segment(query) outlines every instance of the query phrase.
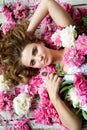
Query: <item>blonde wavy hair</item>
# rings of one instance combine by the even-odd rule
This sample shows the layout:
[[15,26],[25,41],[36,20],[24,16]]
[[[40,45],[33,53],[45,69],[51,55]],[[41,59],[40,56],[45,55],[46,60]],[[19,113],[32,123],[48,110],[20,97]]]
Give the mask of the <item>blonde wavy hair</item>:
[[13,29],[7,32],[7,34],[3,36],[2,42],[1,40],[0,43],[0,60],[1,66],[4,65],[5,65],[5,69],[3,73],[5,81],[6,79],[10,85],[16,85],[20,82],[28,82],[32,77],[33,76],[37,75],[39,71],[38,69],[27,67],[23,65],[22,66],[21,59],[21,54],[26,45],[29,44],[39,41],[37,40],[40,40],[34,37],[31,41],[27,35],[26,31],[29,24],[29,22],[30,21],[26,20],[24,21],[20,24],[19,24]]

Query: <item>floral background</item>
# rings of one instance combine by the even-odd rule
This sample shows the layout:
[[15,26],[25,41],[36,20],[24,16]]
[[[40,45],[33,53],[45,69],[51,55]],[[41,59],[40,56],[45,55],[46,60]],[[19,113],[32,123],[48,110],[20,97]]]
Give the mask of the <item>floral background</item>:
[[[49,66],[44,68],[40,70],[40,74],[38,75],[32,79],[31,83],[25,84],[20,84],[14,88],[11,89],[4,80],[2,75],[3,69],[4,71],[4,67],[3,65],[0,69],[0,74],[1,72],[0,79],[0,123],[2,127],[4,124],[4,130],[26,130],[35,129],[35,130],[39,127],[41,130],[43,129],[62,130],[68,130],[62,124],[56,111],[49,99],[48,94],[45,88],[45,77],[44,77],[47,73],[62,72],[62,71],[59,65],[56,69],[54,66]],[[67,34],[66,37],[65,41],[69,40],[71,42],[67,46],[69,45],[73,46],[74,43],[78,44],[78,48],[77,47],[71,50],[69,48],[69,51],[65,54],[68,60],[64,60],[69,64],[73,63],[72,64],[78,66],[76,67],[81,67],[81,66],[85,60],[84,55],[87,54],[87,44],[83,45],[83,47],[81,48],[81,46],[83,42],[87,43],[87,36],[84,34],[80,36],[79,36],[77,40],[75,40],[75,27],[66,28],[65,30],[55,24],[52,20],[48,15],[41,23],[40,25],[36,35],[38,35],[46,41],[50,47],[57,49],[59,49],[61,45],[62,46],[66,47],[66,45],[62,43],[66,43],[60,40],[64,38],[60,38],[66,34]],[[38,4],[37,0],[14,1],[12,1],[8,0],[10,1],[5,1],[2,3],[0,3],[2,5],[0,10],[3,17],[5,19],[4,22],[1,22],[0,37],[1,40],[2,38],[2,33],[6,34],[8,30],[15,27],[17,23],[26,18],[30,19],[32,15],[36,9]],[[83,8],[81,9],[82,13],[81,15],[80,12],[77,8],[75,8],[68,3],[64,3],[60,5],[62,5],[64,9],[68,11],[68,12],[71,16],[78,26],[79,34],[82,34],[84,31],[87,35],[87,26],[85,17],[82,20],[82,16],[86,16],[87,16],[87,9]],[[85,80],[83,76],[80,72],[79,74],[75,75],[75,82],[74,82],[77,88],[79,97],[85,101],[81,102],[82,100],[73,101],[74,98],[70,96],[73,92],[76,93],[75,88],[73,91],[73,85],[71,91],[70,90],[69,95],[72,99],[71,99],[74,103],[74,107],[81,108],[81,106],[76,105],[80,102],[83,105],[87,103],[87,98],[85,98],[85,97],[87,93],[87,88],[85,88],[85,84],[87,84],[87,80]],[[77,82],[79,77],[80,77],[82,82],[84,82],[84,88],[86,91],[83,90],[83,95],[79,95],[82,90],[79,86],[80,82]],[[77,54],[77,58],[74,60],[70,59],[69,55],[72,57]],[[82,53],[78,55],[76,49],[83,49],[81,50]],[[69,33],[70,39],[70,40],[66,38]],[[61,93],[65,90],[61,89]],[[72,82],[70,82],[70,87],[72,84]],[[71,36],[73,37],[71,41]],[[85,112],[85,107],[84,110]],[[87,119],[86,115],[85,116]],[[38,125],[41,124],[43,125]]]

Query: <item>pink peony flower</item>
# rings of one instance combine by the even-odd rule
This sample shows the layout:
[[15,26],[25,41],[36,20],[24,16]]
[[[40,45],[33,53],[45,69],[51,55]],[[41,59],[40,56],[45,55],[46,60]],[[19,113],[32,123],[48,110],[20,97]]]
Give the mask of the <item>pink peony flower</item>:
[[47,66],[40,69],[40,75],[43,76],[47,76],[45,75],[50,74],[54,72],[57,72],[56,68],[54,67],[56,66],[51,65],[49,66]]
[[7,6],[3,6],[2,11],[4,15],[7,19],[7,21],[14,22],[14,20],[12,12],[10,12]]
[[13,16],[12,12],[8,12],[6,15],[7,21],[11,22],[15,22],[13,18]]
[[52,34],[51,39],[53,43],[54,41],[54,45],[58,46],[60,48],[62,45],[62,43],[60,35],[60,30],[57,29],[55,33]]
[[[28,93],[29,95],[33,97],[38,94],[38,89],[43,84],[43,80],[40,75],[37,75],[37,76],[33,77],[29,84],[27,84],[27,86],[26,86],[26,84],[23,84],[23,89],[25,92]],[[27,87],[27,90],[26,90],[26,87]],[[26,92],[27,91],[27,92]]]
[[16,88],[15,89],[14,88],[15,92],[16,97],[20,92],[20,89],[22,88]]
[[8,21],[13,22],[17,22],[17,19],[19,21],[24,19],[25,18],[29,15],[29,9],[30,11],[29,6],[25,5],[24,7],[22,3],[23,2],[16,2],[13,4],[10,3],[8,6],[4,6],[2,9],[3,14],[4,14]]
[[75,73],[74,84],[77,90],[77,94],[80,100],[81,105],[85,105],[87,102],[87,78],[86,80],[81,72],[80,72],[76,74]]
[[12,106],[13,97],[13,94],[4,92],[5,91],[1,91],[0,94],[0,111],[5,111],[3,110],[8,111],[9,111],[12,116],[13,107]]
[[2,11],[5,15],[8,11],[8,9],[6,5],[2,7]]
[[9,30],[14,28],[16,25],[16,23],[8,23],[6,24],[5,24],[2,26],[2,30],[5,35]]
[[48,24],[47,25],[49,24],[49,26],[52,22],[52,20],[49,14],[42,20],[41,24],[42,26],[42,24],[44,25]]
[[82,53],[78,50],[75,48],[70,48],[65,52],[64,57],[64,61],[67,65],[72,66],[74,65],[78,67],[82,67],[81,66],[84,62],[85,61],[85,57],[83,55],[83,53]]
[[10,128],[6,127],[5,130],[10,130]]
[[61,27],[56,25],[53,21],[51,24],[44,24],[43,22],[43,27],[41,24],[41,37],[44,41],[45,40],[47,46],[51,47],[49,48],[59,49],[58,42],[57,44],[53,42],[51,38],[52,34],[56,31],[57,28],[61,29]]
[[83,16],[87,16],[87,8],[83,8],[85,7],[81,8],[80,9],[80,10]]
[[23,2],[16,2],[18,3],[14,3],[12,13],[13,11],[14,19],[17,20],[22,20],[28,16],[29,14],[29,6],[25,5],[24,7],[22,3]]
[[21,120],[18,120],[17,122],[17,120],[13,122],[13,128],[17,130],[31,130],[28,123],[29,122],[29,118],[25,118]]
[[36,109],[35,110],[33,114],[34,119],[35,117],[36,122],[43,124],[53,125],[51,124],[55,123],[60,123],[60,120],[58,115],[55,109],[54,108],[44,107],[40,107]]
[[53,105],[50,100],[47,92],[44,86],[43,86],[39,88],[38,91],[40,97],[40,101],[39,106],[36,110],[35,108],[35,111],[33,112],[33,116],[38,123],[52,125],[50,124],[56,123],[60,123],[60,120],[58,115],[54,107],[53,106]]
[[79,35],[78,39],[76,41],[76,49],[82,51],[80,52],[84,55],[87,55],[87,36],[84,34],[80,35]]
[[19,10],[15,9],[13,12],[14,15],[16,20],[22,20],[28,16],[29,12],[29,7],[27,5],[24,9]]
[[82,17],[80,12],[79,9],[73,7],[71,4],[64,2],[65,3],[61,3],[62,7],[69,13],[73,20],[74,22],[75,20],[76,25],[82,25]]
[[40,87],[42,88],[39,88],[38,92],[40,96],[40,105],[44,107],[49,106],[49,107],[53,107],[53,106],[49,98],[49,96],[45,87]]

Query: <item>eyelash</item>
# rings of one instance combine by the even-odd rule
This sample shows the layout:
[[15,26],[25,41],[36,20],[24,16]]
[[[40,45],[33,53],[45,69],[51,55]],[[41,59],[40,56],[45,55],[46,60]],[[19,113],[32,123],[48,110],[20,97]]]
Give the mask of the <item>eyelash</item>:
[[[32,51],[32,55],[37,56],[35,55],[39,52],[38,51],[37,47],[34,47]],[[31,60],[31,65],[34,66],[35,64],[35,60]]]
[[38,51],[37,47],[34,47],[32,51],[32,55],[36,56],[35,55],[39,52]]
[[34,66],[35,64],[35,60],[31,60],[31,65]]

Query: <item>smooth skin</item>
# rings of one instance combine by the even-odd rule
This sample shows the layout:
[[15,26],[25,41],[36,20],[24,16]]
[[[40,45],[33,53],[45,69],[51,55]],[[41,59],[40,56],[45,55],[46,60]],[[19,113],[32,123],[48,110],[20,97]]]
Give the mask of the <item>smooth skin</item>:
[[52,74],[51,74],[47,76],[46,79],[46,88],[48,92],[49,96],[50,99],[58,113],[61,120],[64,126],[65,126],[70,130],[80,130],[82,129],[82,125],[81,122],[82,122],[81,118],[75,115],[75,113],[70,110],[65,103],[65,102],[62,101],[58,93],[59,91],[60,84],[61,80],[61,78],[59,78],[56,74],[55,76]]
[[[53,74],[46,76],[46,88],[48,92],[49,96],[50,99],[58,113],[62,122],[64,126],[68,128],[70,130],[81,130],[82,128],[81,118],[80,118],[71,111],[65,103],[66,102],[62,101],[58,93],[59,92],[59,88],[61,80],[59,77],[53,75]],[[74,25],[74,23],[70,16],[68,14],[59,4],[54,1],[56,0],[41,0],[41,1],[37,9],[34,14],[28,27],[27,32],[29,35],[30,36],[34,33],[37,27],[45,16],[49,13],[50,15],[57,25],[59,25],[63,27],[65,27],[69,25]],[[56,63],[55,61],[59,60],[61,61],[62,57],[58,59],[55,59],[57,58],[57,55],[54,55],[55,60],[54,62],[51,63]],[[56,53],[59,51],[55,52]]]
[[63,57],[64,49],[59,50],[59,51],[48,48],[43,45],[43,42],[38,43],[28,44],[24,49],[22,53],[22,57],[21,61],[22,59],[22,64],[28,67],[37,68],[41,68],[47,66],[51,64],[56,64],[58,61],[62,67],[64,66],[65,68],[65,65],[62,64],[64,64],[63,61]]
[[56,2],[54,1],[56,0],[41,0],[41,1],[31,20],[31,21],[27,30],[28,33],[30,34],[34,33],[37,27],[43,19],[44,17],[45,19],[45,17],[49,12],[50,15],[57,25],[59,25],[63,27],[65,27],[71,24],[72,25],[74,25],[74,23],[72,19],[66,11]]

